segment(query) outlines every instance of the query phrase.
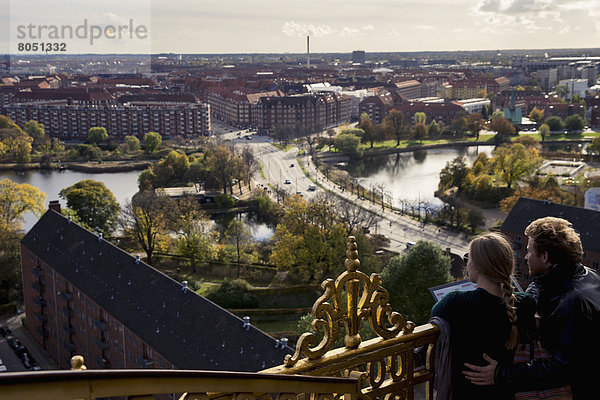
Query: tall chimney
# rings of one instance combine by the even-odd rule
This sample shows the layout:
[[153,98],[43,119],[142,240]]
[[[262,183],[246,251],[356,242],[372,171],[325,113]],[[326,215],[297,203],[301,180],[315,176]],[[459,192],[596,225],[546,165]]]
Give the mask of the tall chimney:
[[310,49],[309,36],[307,36],[307,67],[310,68]]
[[49,209],[54,211],[60,214],[61,212],[61,208],[59,200],[51,200],[49,203]]

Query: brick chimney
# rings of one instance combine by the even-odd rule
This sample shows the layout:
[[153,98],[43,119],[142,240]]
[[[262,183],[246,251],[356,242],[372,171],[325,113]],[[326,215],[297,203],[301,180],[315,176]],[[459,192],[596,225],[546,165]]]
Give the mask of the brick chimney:
[[49,209],[53,210],[58,213],[60,214],[61,212],[61,208],[59,200],[51,200],[49,203]]

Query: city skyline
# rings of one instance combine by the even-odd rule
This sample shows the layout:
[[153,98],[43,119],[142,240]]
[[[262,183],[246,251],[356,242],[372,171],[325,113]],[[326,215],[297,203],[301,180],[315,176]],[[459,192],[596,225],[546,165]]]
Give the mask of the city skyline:
[[175,53],[198,54],[255,53],[302,53],[306,51],[306,36],[311,35],[311,53],[348,52],[359,49],[372,52],[435,51],[569,48],[598,48],[597,40],[600,29],[600,0],[569,1],[565,0],[431,0],[426,2],[383,0],[372,0],[368,2],[330,0],[322,1],[308,0],[301,2],[261,0],[198,1],[184,0],[137,0],[121,4],[113,0],[88,5],[68,0],[54,4],[26,0],[15,2],[0,11],[0,19],[4,30],[0,44],[0,53],[8,53],[15,41],[16,24],[49,24],[78,26],[85,20],[102,27],[131,20],[148,25],[148,41],[98,39],[91,48],[77,47],[72,38],[67,40],[71,53]]

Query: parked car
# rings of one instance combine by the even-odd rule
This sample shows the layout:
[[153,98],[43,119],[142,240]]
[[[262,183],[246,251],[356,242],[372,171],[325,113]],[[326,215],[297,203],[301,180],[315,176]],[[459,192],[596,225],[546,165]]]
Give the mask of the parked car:
[[293,162],[290,166],[290,167],[294,167],[295,166]]
[[287,178],[284,182],[284,184],[291,184],[291,181],[288,179]]
[[308,191],[315,191],[316,189],[316,185],[312,184],[311,183],[308,187]]

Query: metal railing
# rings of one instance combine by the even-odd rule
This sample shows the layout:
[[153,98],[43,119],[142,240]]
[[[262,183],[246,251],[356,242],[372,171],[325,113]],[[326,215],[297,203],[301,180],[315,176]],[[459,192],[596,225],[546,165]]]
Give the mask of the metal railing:
[[[392,310],[389,301],[389,293],[383,288],[380,276],[374,273],[370,277],[357,270],[360,264],[355,238],[349,237],[345,263],[346,271],[335,280],[328,279],[321,284],[324,292],[312,307],[313,332],[304,333],[298,340],[295,353],[286,357],[282,365],[256,373],[161,370],[96,370],[84,371],[83,359],[80,355],[72,358],[73,371],[59,371],[0,374],[0,393],[2,400],[24,399],[35,400],[92,399],[106,397],[124,396],[130,399],[150,399],[155,395],[170,394],[181,400],[231,399],[236,400],[316,400],[359,399],[411,400],[415,398],[415,386],[424,384],[423,398],[433,400],[433,355],[439,331],[436,326],[429,324],[418,326]],[[360,324],[367,321],[377,337],[363,342],[359,330]],[[345,347],[333,349],[343,329]],[[317,333],[323,336],[317,344]]]
[[[3,400],[47,400],[90,399],[125,396],[129,399],[152,399],[156,395],[175,395],[171,398],[187,400],[216,398],[242,400],[267,399],[288,400],[333,400],[342,396],[347,400],[357,400],[360,393],[357,378],[312,377],[308,376],[292,376],[269,374],[204,371],[169,370],[82,370],[78,371],[52,371],[21,373],[0,373],[0,392]],[[278,394],[269,398],[269,394]]]

